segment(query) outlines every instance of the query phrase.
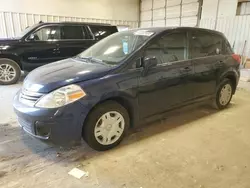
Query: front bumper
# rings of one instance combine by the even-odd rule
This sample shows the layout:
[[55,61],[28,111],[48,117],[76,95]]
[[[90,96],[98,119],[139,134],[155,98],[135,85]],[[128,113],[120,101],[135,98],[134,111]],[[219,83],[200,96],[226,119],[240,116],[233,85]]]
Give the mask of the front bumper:
[[60,108],[52,109],[46,109],[28,106],[24,104],[19,101],[19,94],[18,92],[14,98],[13,106],[16,114],[18,118],[19,125],[23,128],[23,130],[32,136],[41,140],[48,141],[54,144],[62,146],[69,146],[80,142],[82,134],[82,128],[85,119],[89,110],[88,105],[86,105],[81,101],[77,101],[73,103]]

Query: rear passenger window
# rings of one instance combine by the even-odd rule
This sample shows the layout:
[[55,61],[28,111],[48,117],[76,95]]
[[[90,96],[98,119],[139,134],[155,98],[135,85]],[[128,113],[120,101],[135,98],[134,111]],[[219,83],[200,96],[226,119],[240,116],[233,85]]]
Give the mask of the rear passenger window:
[[217,55],[221,53],[223,44],[223,40],[222,37],[205,32],[198,32],[196,33],[192,33],[191,40],[191,54],[192,58],[195,58],[209,56]]
[[99,40],[104,38],[116,32],[117,31],[116,27],[112,26],[103,26],[93,25],[89,25],[90,28],[95,38],[95,39]]
[[64,39],[84,39],[86,38],[86,34],[83,29],[82,26],[62,26],[61,31],[61,38]]
[[145,54],[145,56],[155,56],[157,59],[159,64],[161,63],[165,63],[178,61],[185,60],[187,56],[187,52],[186,33],[184,32],[179,32],[181,33],[166,34],[168,35],[162,37],[156,41],[146,49]]

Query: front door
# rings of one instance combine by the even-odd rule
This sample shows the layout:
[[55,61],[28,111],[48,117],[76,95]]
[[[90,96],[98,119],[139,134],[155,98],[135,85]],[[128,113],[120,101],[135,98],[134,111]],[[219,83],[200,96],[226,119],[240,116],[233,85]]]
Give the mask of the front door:
[[204,31],[193,31],[190,38],[191,50],[191,56],[194,67],[193,86],[194,90],[194,96],[197,98],[208,97],[215,93],[216,85],[216,79],[220,73],[221,69],[223,68],[224,64],[225,57],[220,53],[222,52],[223,40],[220,36]]
[[61,26],[61,39],[59,42],[59,47],[60,55],[59,53],[60,59],[63,59],[75,56],[80,53],[82,52],[91,46],[95,43],[95,39],[94,41],[93,37],[89,35],[89,32],[87,32],[87,28],[85,26],[77,25],[73,26],[69,25],[65,25],[67,26]]
[[40,28],[33,33],[27,38],[25,42],[22,43],[22,54],[20,54],[22,62],[24,69],[24,70],[29,71],[33,70],[33,69],[46,64],[59,60],[59,56],[58,41],[60,38],[60,28],[57,26],[46,26],[41,28]]
[[139,96],[138,96],[140,112],[140,117],[144,118],[161,113],[167,110],[175,107],[181,105],[185,102],[193,98],[191,88],[191,82],[190,82],[193,71],[193,67],[191,62],[188,58],[187,33],[183,31],[184,32],[176,32],[165,35],[150,44],[146,49],[144,53],[144,57],[156,57],[158,62],[157,66],[150,69],[146,75],[139,78]]

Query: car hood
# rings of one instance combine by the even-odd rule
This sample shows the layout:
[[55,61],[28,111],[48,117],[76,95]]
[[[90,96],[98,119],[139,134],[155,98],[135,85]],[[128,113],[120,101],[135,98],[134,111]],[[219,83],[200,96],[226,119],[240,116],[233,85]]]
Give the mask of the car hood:
[[13,44],[19,42],[19,39],[17,38],[0,38],[0,46],[4,45],[8,45]]
[[38,68],[29,73],[24,81],[24,85],[23,87],[29,91],[43,93],[47,93],[53,90],[61,87],[67,85],[96,78],[104,76],[112,69],[112,67],[104,64],[99,63],[95,63],[83,60],[76,59],[74,58],[70,58],[46,65]]

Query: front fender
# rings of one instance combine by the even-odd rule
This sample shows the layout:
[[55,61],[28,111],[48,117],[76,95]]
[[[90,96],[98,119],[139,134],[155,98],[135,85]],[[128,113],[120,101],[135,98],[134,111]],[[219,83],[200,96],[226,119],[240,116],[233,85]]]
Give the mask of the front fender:
[[13,53],[7,53],[3,51],[0,53],[0,59],[3,58],[10,59],[14,61],[18,64],[21,69],[22,69],[22,66],[20,58],[17,54]]
[[93,106],[93,107],[98,104],[108,100],[113,100],[119,103],[127,109],[130,116],[131,124],[132,127],[139,125],[140,114],[139,111],[138,102],[136,94],[136,91],[129,93],[125,91],[115,91],[113,92],[105,93],[105,95],[103,95],[98,103]]
[[139,112],[138,103],[137,93],[138,81],[138,77],[141,73],[138,71],[129,71],[131,72],[113,74],[107,75],[103,77],[88,81],[80,83],[80,86],[86,91],[88,98],[88,103],[91,110],[97,105],[105,101],[110,100],[115,100],[126,108],[128,109],[130,115],[132,120],[133,120],[132,125],[137,125],[139,121],[138,121],[140,116]]

